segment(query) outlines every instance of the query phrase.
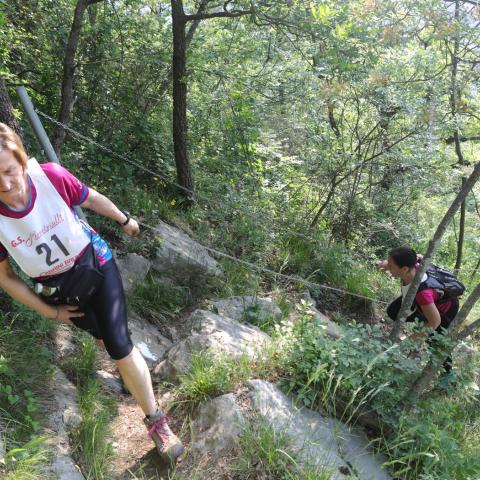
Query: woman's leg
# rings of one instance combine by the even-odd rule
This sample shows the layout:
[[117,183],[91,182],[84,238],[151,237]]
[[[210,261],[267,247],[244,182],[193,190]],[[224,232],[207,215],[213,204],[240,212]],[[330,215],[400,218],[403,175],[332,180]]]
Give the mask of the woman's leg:
[[150,373],[147,365],[143,357],[134,346],[130,353],[125,357],[115,361],[124,382],[127,388],[141,408],[147,417],[156,413],[158,409],[154,395]]
[[158,409],[155,398],[149,369],[143,357],[133,344],[128,331],[126,305],[122,282],[118,269],[113,259],[100,268],[105,277],[102,286],[92,302],[92,307],[95,312],[99,329],[107,351],[116,364],[127,388],[145,414],[144,423],[161,456],[170,461],[177,459],[185,451],[182,443],[169,427],[166,416]]
[[106,350],[115,362],[126,386],[146,415],[151,415],[157,411],[150,373],[143,357],[131,341],[128,329],[125,297],[120,275],[113,259],[100,268],[105,277],[103,284],[99,291],[95,296],[91,305],[96,317],[96,321]]
[[[447,313],[441,316],[441,326],[436,330],[441,332],[439,333],[443,333],[446,331],[443,329],[448,329],[448,327],[457,314],[459,310],[459,299],[454,299],[450,308]],[[451,356],[452,355],[448,355],[445,360],[443,364],[444,369],[447,374],[451,372],[453,367],[453,360]]]
[[401,305],[402,301],[402,297],[400,295],[400,297],[396,299],[388,305],[387,310],[387,315],[388,315],[390,319],[395,320],[399,312]]

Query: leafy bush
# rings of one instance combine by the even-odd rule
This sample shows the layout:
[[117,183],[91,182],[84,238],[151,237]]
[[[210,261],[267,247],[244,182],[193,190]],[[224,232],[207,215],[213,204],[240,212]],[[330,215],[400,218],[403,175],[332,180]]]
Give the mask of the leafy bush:
[[344,335],[337,340],[325,335],[325,327],[322,323],[311,318],[302,306],[300,318],[295,327],[294,333],[296,340],[291,359],[293,371],[292,378],[287,381],[287,389],[296,391],[304,403],[310,406],[320,403],[323,408],[330,410],[335,403],[335,397],[339,398],[355,407],[369,399],[369,404],[381,414],[387,417],[397,409],[401,395],[405,392],[413,377],[420,372],[419,360],[408,358],[408,354],[415,348],[415,344],[410,341],[392,345],[383,341],[383,335],[378,326],[360,325],[352,324],[344,327]]
[[[341,412],[345,421],[354,422],[359,408],[373,409],[394,432],[382,441],[382,448],[390,458],[388,465],[398,478],[407,479],[437,480],[449,478],[473,480],[480,467],[479,456],[480,420],[478,416],[478,406],[480,401],[479,388],[472,381],[473,362],[459,373],[459,380],[455,388],[446,395],[434,391],[407,410],[402,410],[401,402],[412,383],[421,370],[420,360],[409,358],[410,353],[418,349],[419,344],[407,339],[397,344],[383,341],[379,328],[353,324],[343,326],[344,334],[338,341],[324,335],[324,327],[308,315],[306,305],[301,305],[298,323],[283,326],[283,335],[290,338],[291,360],[290,367],[291,377],[282,381],[284,387],[297,393],[300,400],[309,406],[337,415]],[[430,352],[424,353],[424,360],[428,359]]]

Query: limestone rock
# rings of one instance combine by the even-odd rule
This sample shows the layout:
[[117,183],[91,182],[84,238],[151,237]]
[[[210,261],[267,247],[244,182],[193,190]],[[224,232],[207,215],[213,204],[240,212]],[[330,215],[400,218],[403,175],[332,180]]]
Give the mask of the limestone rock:
[[193,449],[201,453],[207,452],[211,455],[215,456],[233,450],[237,443],[243,427],[245,423],[245,420],[240,407],[236,404],[234,395],[230,393],[213,399],[202,405],[199,410],[197,417],[193,423],[194,441]]
[[56,368],[53,380],[54,387],[53,388],[54,400],[56,408],[52,410],[49,419],[49,426],[57,431],[62,432],[70,428],[74,428],[81,423],[81,417],[76,400],[76,387],[70,382],[62,371],[58,368]]
[[171,348],[172,342],[160,334],[157,327],[146,321],[139,318],[133,313],[129,315],[129,328],[132,340],[135,345],[142,354],[150,368],[151,367],[163,358],[167,350]]
[[330,320],[330,318],[321,312],[315,307],[315,303],[310,295],[310,294],[307,290],[304,294],[305,299],[309,304],[310,308],[310,312],[315,320],[325,327],[325,333],[330,337],[338,339],[343,335],[342,331],[341,326],[334,322]]
[[47,418],[47,431],[52,437],[50,442],[54,455],[51,464],[45,467],[46,471],[54,475],[54,478],[61,480],[85,480],[78,466],[70,456],[71,448],[69,443],[68,430],[79,425],[81,418],[76,400],[76,388],[66,377],[60,369],[56,368],[52,384],[53,398],[51,404],[43,406],[48,413]]
[[161,221],[156,227],[161,244],[157,251],[157,256],[153,262],[153,268],[160,273],[166,273],[169,277],[174,277],[178,280],[184,281],[189,279],[195,275],[201,275],[213,277],[222,277],[223,273],[219,265],[214,258],[212,258],[204,247],[176,228],[169,225]]
[[282,316],[281,310],[271,298],[260,298],[252,296],[237,296],[218,301],[213,304],[214,311],[220,315],[226,316],[238,321],[250,321],[254,323],[272,318],[279,320]]
[[238,358],[243,354],[253,357],[256,350],[269,340],[269,336],[257,328],[234,320],[227,317],[222,317],[211,312],[203,310],[196,310],[192,315],[192,325],[191,335],[177,344],[169,350],[164,361],[155,367],[153,373],[156,380],[165,379],[172,380],[179,375],[188,372],[191,356],[194,351],[210,349],[214,353],[226,353]]
[[301,461],[323,467],[332,473],[332,480],[345,480],[349,478],[348,473],[359,480],[389,480],[389,475],[381,467],[382,461],[380,457],[374,457],[369,450],[367,439],[357,432],[353,433],[342,423],[334,419],[324,417],[318,413],[305,408],[300,409],[295,406],[293,401],[273,385],[267,382],[258,380],[251,380],[246,383],[252,390],[248,395],[252,402],[253,408],[273,428],[286,433],[290,439],[290,444]]
[[121,276],[125,292],[128,293],[134,289],[136,285],[141,284],[145,279],[151,267],[152,262],[142,256],[132,253],[128,253],[127,255],[120,257],[114,251],[115,260],[118,266]]
[[119,394],[124,393],[124,389],[120,378],[104,370],[97,370],[96,372],[99,379],[104,389],[113,393]]
[[70,357],[73,353],[75,349],[71,336],[72,336],[72,327],[61,323],[59,323],[56,331],[54,340],[55,344],[55,362],[60,363],[64,360]]
[[271,338],[268,335],[256,327],[235,320],[230,318],[221,316],[205,310],[196,310],[192,315],[192,334],[208,335],[213,338],[222,346],[222,350],[235,356],[240,356],[245,353],[252,357],[256,350]]
[[210,348],[213,350],[218,349],[218,345],[210,338],[204,335],[194,335],[186,338],[173,346],[168,352],[165,359],[160,362],[153,368],[152,377],[154,381],[169,380],[173,380],[188,371],[190,367],[191,357],[192,353],[196,351],[204,351]]

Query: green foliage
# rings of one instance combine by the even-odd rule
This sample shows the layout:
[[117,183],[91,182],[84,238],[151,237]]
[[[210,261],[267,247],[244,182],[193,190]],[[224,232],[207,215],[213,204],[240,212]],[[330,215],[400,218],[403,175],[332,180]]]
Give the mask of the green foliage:
[[[405,411],[401,404],[413,380],[421,371],[420,359],[410,359],[410,354],[418,349],[419,344],[409,339],[393,345],[382,340],[381,334],[376,327],[352,325],[343,327],[344,335],[336,341],[324,335],[324,327],[308,316],[305,306],[301,306],[299,321],[295,324],[284,324],[281,328],[284,338],[291,336],[290,350],[289,377],[282,379],[283,388],[296,392],[298,399],[307,405],[330,413],[348,422],[354,422],[360,409],[373,409],[393,431],[392,437],[383,440],[382,447],[391,459],[388,463],[397,476],[407,479],[434,479],[447,478],[472,479],[475,471],[479,468],[477,451],[479,428],[478,406],[479,388],[472,380],[472,373],[476,366],[475,362],[463,366],[455,386],[446,394],[434,392]],[[422,360],[429,360],[428,351]]]
[[44,464],[51,455],[45,443],[46,437],[39,436],[42,420],[42,412],[39,405],[46,392],[46,387],[50,379],[52,370],[51,365],[52,356],[47,347],[49,334],[52,330],[52,324],[24,307],[9,305],[8,309],[13,311],[7,314],[2,313],[0,319],[1,324],[0,333],[0,424],[2,428],[0,435],[7,451],[4,458],[0,460],[0,476],[8,480],[19,480],[39,478]]
[[116,411],[116,403],[114,399],[103,392],[97,379],[91,376],[81,384],[80,407],[80,412],[82,416],[82,421],[74,435],[74,442],[80,450],[82,458],[86,465],[87,474],[88,478],[93,478],[101,480],[111,478],[109,471],[114,457],[113,447],[111,441],[111,422],[115,415]]
[[46,448],[45,443],[49,437],[35,437],[25,444],[9,450],[3,459],[0,459],[0,473],[2,480],[32,480],[40,478],[45,478],[44,469],[45,465],[51,458],[51,452]]
[[262,278],[260,274],[245,266],[233,261],[227,260],[222,260],[219,262],[224,273],[224,278],[217,283],[216,294],[220,297],[227,297],[239,295],[255,295],[261,290]]
[[382,333],[377,326],[352,325],[344,327],[344,335],[337,340],[327,336],[323,325],[302,312],[299,321],[294,327],[294,333],[298,337],[292,353],[293,376],[286,384],[288,389],[297,391],[300,399],[306,404],[312,406],[320,404],[325,409],[335,408],[335,397],[352,407],[350,413],[366,402],[385,418],[389,418],[399,406],[399,400],[406,392],[412,378],[421,371],[419,361],[411,359],[407,356],[415,349],[415,344],[410,341],[392,345],[384,342]]
[[199,351],[193,353],[191,357],[191,366],[189,372],[179,377],[179,386],[175,388],[176,395],[179,399],[179,402],[191,408],[209,399],[235,390],[238,385],[249,378],[253,372],[252,363],[247,355],[243,355],[239,358],[234,358],[224,354],[218,356],[209,351]]
[[[8,439],[14,445],[18,442],[25,442],[40,430],[40,414],[38,404],[38,397],[44,389],[51,373],[51,354],[46,346],[47,336],[52,324],[23,307],[15,307],[15,313],[1,316],[2,325],[0,336],[0,409],[8,422],[12,422],[13,428]],[[30,332],[27,336],[24,331]],[[36,362],[31,362],[33,357]]]
[[154,322],[164,323],[172,320],[177,313],[183,308],[189,305],[192,301],[191,293],[187,287],[181,287],[167,281],[162,281],[162,279],[149,275],[145,281],[137,286],[133,292],[129,295],[128,299],[132,309],[144,318],[149,319]]
[[97,364],[97,347],[93,338],[82,332],[75,332],[76,350],[66,365],[77,379],[77,386],[79,393],[79,404],[82,421],[73,434],[73,441],[81,456],[87,477],[101,480],[110,478],[110,470],[113,459],[113,449],[110,438],[111,432],[111,422],[116,413],[116,403],[114,399],[103,391],[96,376]]
[[226,354],[215,354],[210,351],[195,351],[191,357],[191,366],[188,372],[179,377],[179,384],[175,389],[175,394],[179,403],[191,408],[209,399],[225,393],[233,392],[244,382],[250,378],[261,378],[273,380],[286,373],[290,358],[290,345],[284,337],[275,333],[272,340],[258,348],[252,358],[245,354],[237,358]]
[[266,424],[264,420],[254,417],[249,424],[245,426],[240,437],[239,446],[240,450],[236,464],[233,468],[236,474],[235,478],[244,480],[256,478],[266,478],[274,480],[294,480],[298,479],[311,480],[328,480],[332,479],[332,473],[324,468],[305,465],[298,461],[298,453],[294,453],[290,445],[290,440],[286,434]]
[[406,478],[427,480],[445,478],[453,478],[461,480],[467,480],[474,479],[480,469],[479,450],[479,436],[480,420],[478,416],[478,406],[479,396],[466,398],[462,389],[456,391],[451,395],[441,395],[419,402],[412,412],[405,412],[400,418],[396,427],[394,436],[386,445],[388,453],[392,460],[388,463],[396,472],[398,476],[402,475]]

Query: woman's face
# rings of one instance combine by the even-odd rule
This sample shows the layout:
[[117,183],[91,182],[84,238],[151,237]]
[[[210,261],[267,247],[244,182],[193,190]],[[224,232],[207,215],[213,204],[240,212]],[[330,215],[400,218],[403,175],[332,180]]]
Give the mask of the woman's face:
[[388,269],[393,277],[398,278],[399,278],[409,270],[408,267],[400,267],[397,265],[392,257],[390,257],[389,256],[387,266],[388,264]]
[[14,206],[20,202],[24,201],[25,197],[28,193],[26,173],[24,169],[9,150],[2,150],[0,153],[0,201],[10,206]]

